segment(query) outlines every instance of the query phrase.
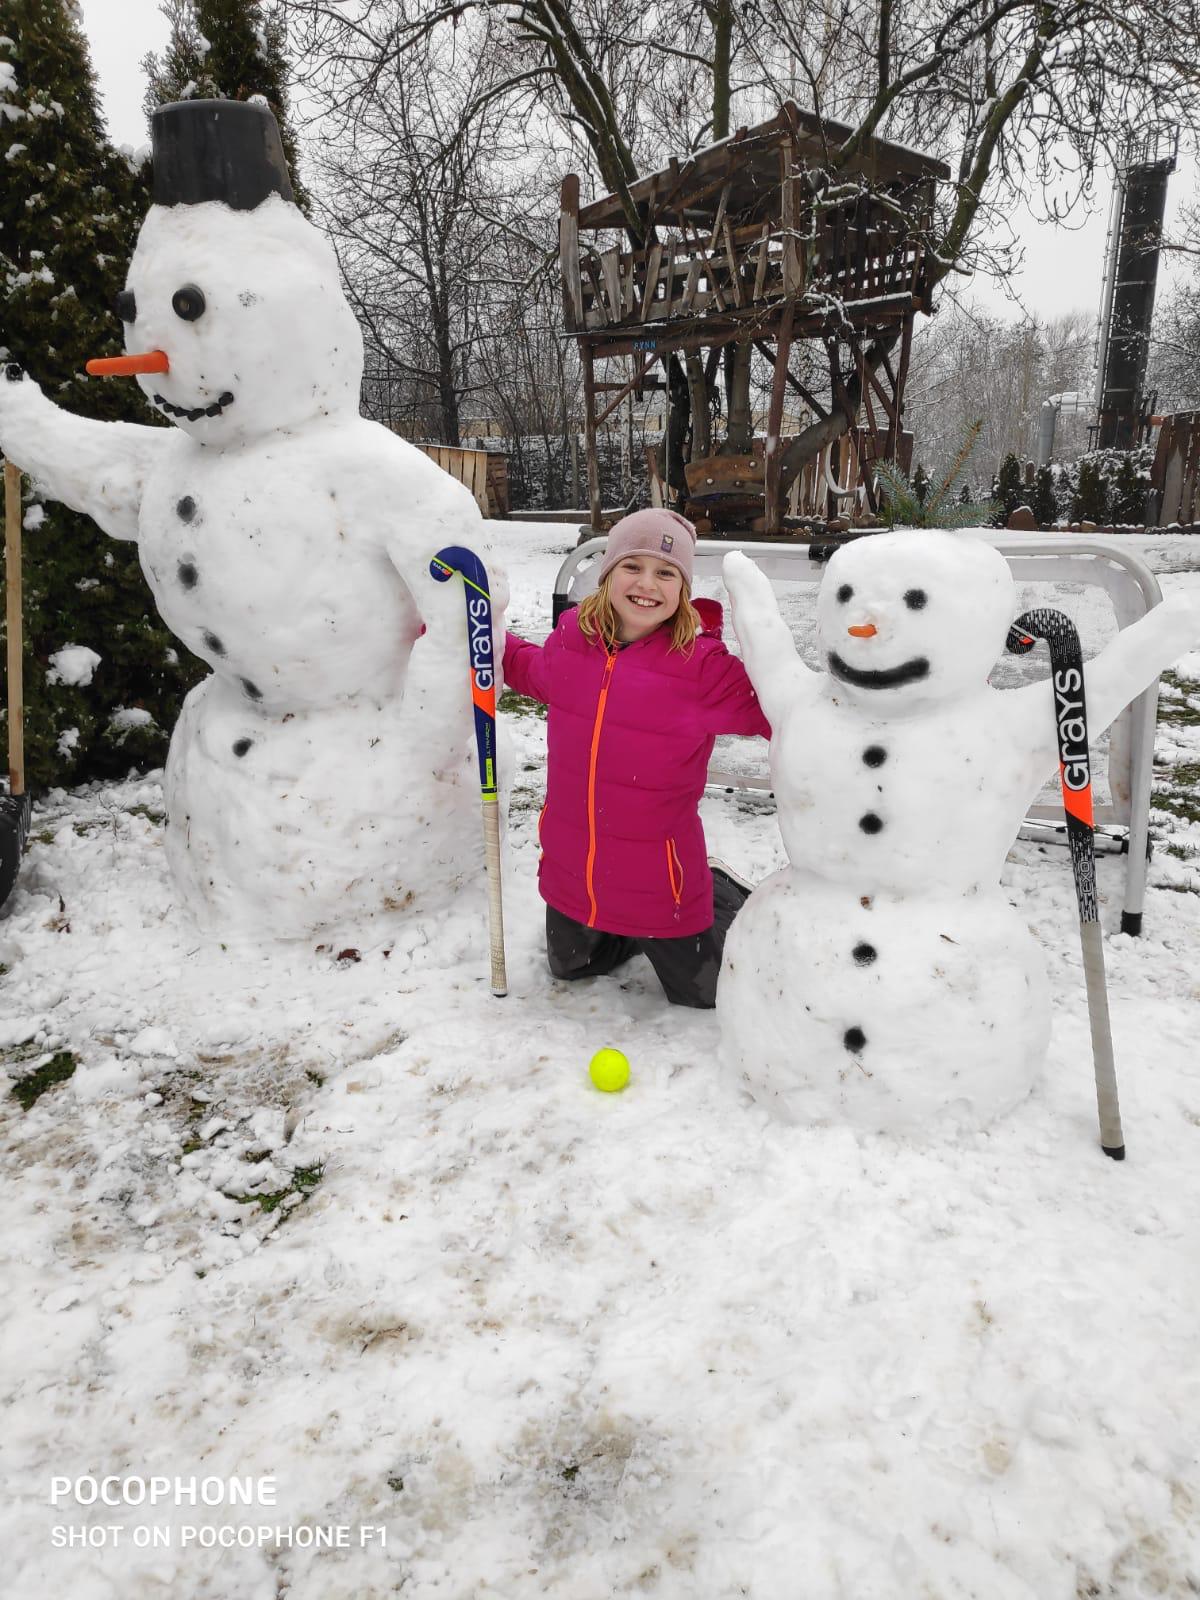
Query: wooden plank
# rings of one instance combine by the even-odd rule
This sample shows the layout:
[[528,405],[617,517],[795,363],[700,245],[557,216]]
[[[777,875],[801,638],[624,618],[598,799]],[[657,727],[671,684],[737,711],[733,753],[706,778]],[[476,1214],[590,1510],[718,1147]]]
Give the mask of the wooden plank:
[[[602,291],[593,256],[589,253],[585,259],[585,269],[593,294],[593,317],[601,327],[608,325],[610,321],[605,304],[604,296]],[[592,319],[588,319],[587,326],[591,325]]]
[[584,326],[583,292],[580,271],[578,221],[580,184],[577,174],[568,174],[563,181],[561,189],[559,235],[560,270],[562,283],[565,327],[571,332],[579,330]]
[[777,347],[768,414],[764,461],[765,491],[764,511],[767,531],[776,532],[779,526],[781,461],[780,432],[792,336],[794,301],[788,299],[777,338]]
[[761,490],[762,458],[757,455],[722,455],[706,457],[686,464],[684,470],[686,483],[689,495],[696,498],[714,498],[725,495],[745,496]]
[[610,320],[617,323],[622,320],[624,313],[622,302],[619,258],[620,250],[615,248],[601,253],[601,270],[604,286],[607,296],[607,307]]
[[728,217],[723,220],[723,229],[726,257],[729,266],[730,280],[736,306],[741,309],[743,303],[743,299],[739,265],[736,259],[731,230]]
[[783,251],[782,267],[785,298],[790,298],[797,291],[795,251],[796,218],[793,151],[791,139],[786,139],[780,147],[782,237]]
[[656,242],[651,251],[643,291],[641,311],[641,321],[645,321],[653,303],[657,286],[664,248],[662,242]]
[[752,299],[757,302],[762,298],[767,269],[771,231],[770,222],[764,222],[762,226],[760,243]]

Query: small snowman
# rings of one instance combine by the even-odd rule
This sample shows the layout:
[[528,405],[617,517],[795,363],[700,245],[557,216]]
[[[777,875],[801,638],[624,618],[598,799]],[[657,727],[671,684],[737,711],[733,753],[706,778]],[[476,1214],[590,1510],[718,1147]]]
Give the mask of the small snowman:
[[[818,595],[817,630],[827,672],[813,672],[799,661],[767,578],[741,553],[727,555],[723,571],[747,668],[772,727],[771,773],[789,865],[756,888],[730,931],[718,993],[723,1064],[734,1081],[787,1122],[844,1124],[863,1131],[982,1127],[1026,1096],[1044,1056],[1051,1018],[1039,950],[998,886],[1002,865],[1030,803],[1057,763],[1056,728],[1048,682],[1000,692],[987,682],[1017,610],[1015,588],[1005,558],[977,537],[940,531],[875,535],[846,545],[831,559]],[[1086,666],[1089,729],[1095,736],[1172,661],[1200,640],[1200,607],[1178,595],[1126,629]]]
[[478,868],[464,613],[461,595],[430,577],[429,560],[445,544],[467,544],[489,558],[473,496],[419,451],[358,414],[363,345],[329,245],[294,205],[277,126],[266,104],[197,100],[159,108],[153,119],[154,194],[118,305],[131,355],[89,368],[133,375],[172,429],[82,420],[57,408],[14,368],[0,384],[0,446],[54,497],[89,515],[112,537],[138,541],[140,560],[165,622],[213,671],[189,696],[173,734],[166,772],[168,858],[183,899],[213,930],[298,937],[335,929],[362,940],[366,924],[429,910]]

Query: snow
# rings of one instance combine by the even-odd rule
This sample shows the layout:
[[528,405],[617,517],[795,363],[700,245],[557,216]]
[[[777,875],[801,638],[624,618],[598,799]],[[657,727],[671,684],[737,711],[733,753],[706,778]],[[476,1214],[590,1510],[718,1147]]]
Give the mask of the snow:
[[[0,1025],[10,1077],[68,1049],[80,1064],[28,1111],[0,1099],[5,1169],[0,1361],[8,1491],[0,1517],[12,1594],[204,1600],[440,1600],[445,1597],[869,1600],[1046,1600],[1188,1594],[1200,1579],[1195,1219],[1200,1201],[1200,1081],[1195,1063],[1200,858],[1154,857],[1142,940],[1115,934],[1124,869],[1120,856],[1098,863],[1128,1160],[1118,1167],[1099,1154],[1073,893],[1066,851],[1018,844],[1002,879],[1036,938],[1056,1005],[1048,1061],[1030,1097],[989,1130],[922,1144],[838,1128],[789,1128],[742,1104],[718,1081],[714,1015],[669,1009],[641,958],[621,978],[568,987],[547,978],[535,881],[544,721],[509,713],[514,791],[506,868],[509,998],[489,995],[484,885],[466,886],[442,927],[406,930],[388,953],[202,939],[189,928],[166,870],[157,777],[48,796],[35,812],[30,848],[0,925]],[[552,579],[575,530],[507,523],[490,528],[513,582],[512,625],[534,638],[549,631]],[[776,822],[762,800],[738,796],[705,800],[710,849],[756,879],[784,863]],[[80,1505],[75,1479],[184,1479],[158,1505]],[[189,1504],[191,1478],[275,1480],[255,1506]],[[601,1044],[625,1050],[634,1076],[620,1096],[591,1089],[586,1062]],[[119,1529],[117,1548],[57,1548],[53,1528]],[[302,1548],[298,1529],[348,1529],[346,1548]],[[203,1549],[187,1529],[245,1534],[246,1547]],[[1178,820],[1171,839],[1200,852],[1198,825]],[[136,1549],[136,1527],[164,1530],[167,1547]],[[1163,581],[1168,589],[1200,590],[1195,572]],[[52,1476],[72,1485],[52,1506]]]
[[50,684],[61,683],[78,687],[89,685],[102,658],[97,652],[86,646],[69,644],[50,654],[46,681]]

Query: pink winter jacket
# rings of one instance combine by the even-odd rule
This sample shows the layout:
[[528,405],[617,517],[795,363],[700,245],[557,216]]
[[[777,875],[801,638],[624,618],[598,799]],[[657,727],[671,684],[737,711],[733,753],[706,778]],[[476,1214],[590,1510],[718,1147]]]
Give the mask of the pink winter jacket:
[[538,883],[544,901],[578,922],[612,933],[651,938],[673,938],[704,931],[713,922],[713,890],[698,807],[716,734],[771,735],[743,665],[711,633],[700,634],[690,655],[670,651],[667,627],[609,653],[601,642],[584,638],[574,609],[567,611],[543,647],[507,634],[503,672],[509,688],[548,704],[547,791],[538,831],[543,854]]

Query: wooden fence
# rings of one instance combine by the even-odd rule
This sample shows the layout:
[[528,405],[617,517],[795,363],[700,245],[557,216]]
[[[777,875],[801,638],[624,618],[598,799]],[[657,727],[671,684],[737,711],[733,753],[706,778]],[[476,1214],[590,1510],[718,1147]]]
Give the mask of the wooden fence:
[[1157,522],[1161,525],[1190,525],[1200,521],[1200,412],[1180,412],[1163,418],[1151,474],[1153,490],[1158,498]]
[[470,489],[483,516],[489,518],[507,517],[509,511],[507,455],[502,452],[452,447],[435,444],[416,445],[443,470]]

